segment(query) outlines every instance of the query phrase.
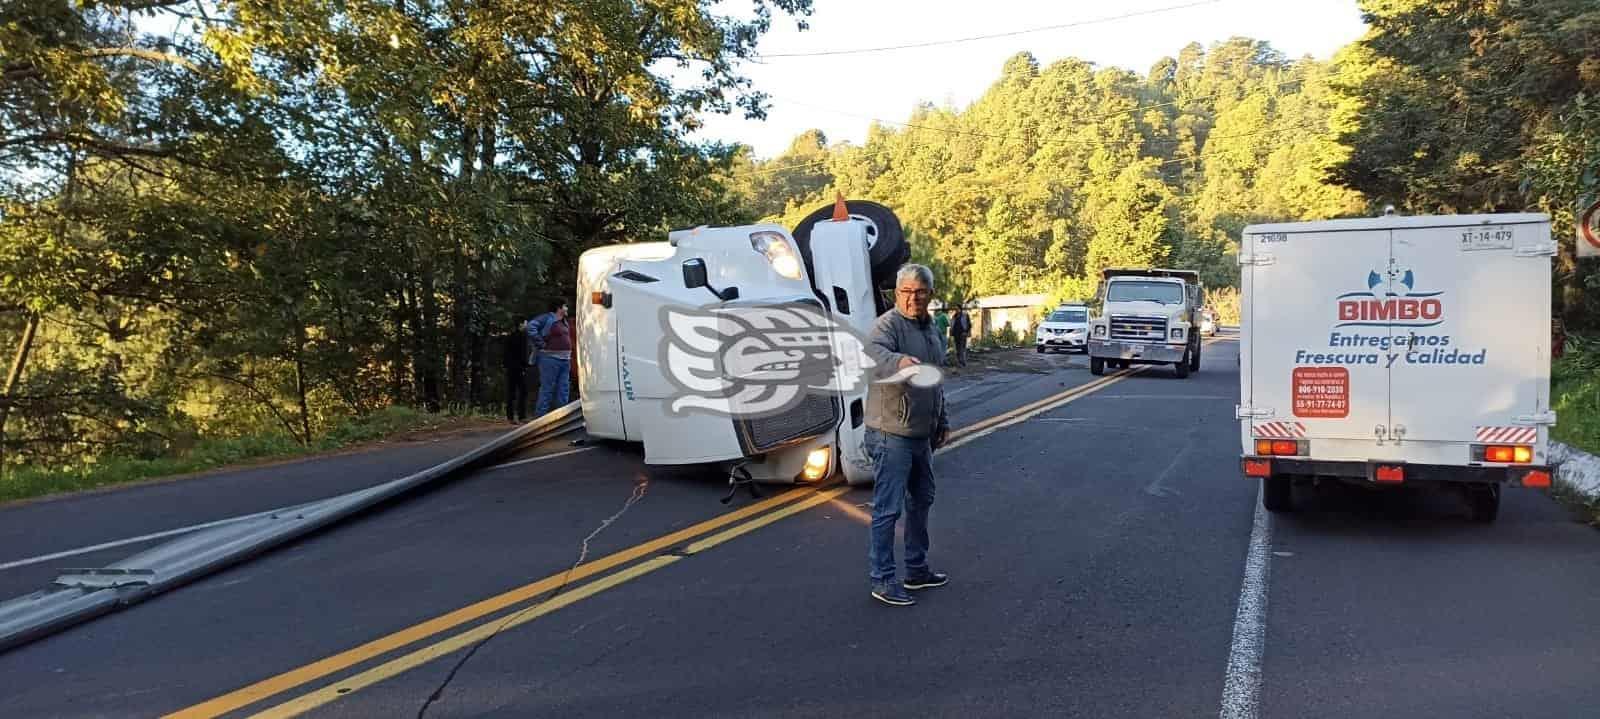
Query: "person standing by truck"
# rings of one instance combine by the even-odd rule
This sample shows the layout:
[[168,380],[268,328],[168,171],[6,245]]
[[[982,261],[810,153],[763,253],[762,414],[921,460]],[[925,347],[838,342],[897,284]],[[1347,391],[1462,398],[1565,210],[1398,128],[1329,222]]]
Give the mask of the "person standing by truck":
[[[949,577],[928,568],[928,514],[934,499],[933,451],[945,443],[949,429],[941,381],[928,386],[908,381],[871,384],[869,391],[866,442],[874,461],[875,484],[869,543],[869,570],[872,597],[892,606],[909,606],[916,602],[906,591],[943,586]],[[874,324],[865,350],[875,362],[879,376],[890,375],[923,363],[939,367],[945,348],[927,311],[933,283],[932,271],[922,265],[903,266],[896,275],[895,307],[882,314]],[[906,516],[905,541],[906,577],[904,583],[896,583],[895,529],[902,512]]]
[[526,322],[520,322],[504,337],[503,360],[506,383],[506,414],[509,423],[520,423],[526,420],[529,392],[527,378],[529,366],[530,345],[526,329]]
[[957,303],[955,315],[950,328],[950,334],[955,346],[955,363],[961,367],[967,367],[967,348],[968,340],[971,334],[971,319],[966,313],[963,305]]
[[[947,349],[950,345],[949,338],[949,314],[948,309],[943,309],[934,316],[934,320],[938,336]],[[946,361],[946,356],[943,352],[940,357],[940,364],[943,365]]]
[[558,302],[552,311],[537,317],[529,323],[527,333],[531,342],[537,349],[537,360],[540,382],[538,401],[535,416],[542,416],[555,407],[563,406],[569,402],[570,373],[570,363],[572,348],[572,335],[567,321],[568,303]]

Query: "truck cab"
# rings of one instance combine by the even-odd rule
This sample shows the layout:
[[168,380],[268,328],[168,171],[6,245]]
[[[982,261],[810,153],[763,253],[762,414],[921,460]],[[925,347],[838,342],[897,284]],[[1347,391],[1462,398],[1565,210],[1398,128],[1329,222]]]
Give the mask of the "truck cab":
[[1201,350],[1199,310],[1203,300],[1203,289],[1197,272],[1171,269],[1105,269],[1097,296],[1100,312],[1090,323],[1090,334],[1087,344],[1092,374],[1101,375],[1106,367],[1123,368],[1137,364],[1172,364],[1181,379],[1200,367]]
[[594,437],[643,445],[646,465],[720,467],[733,479],[766,483],[816,482],[841,473],[850,483],[870,483],[873,467],[865,446],[865,356],[861,344],[879,313],[889,306],[881,291],[908,253],[897,218],[880,204],[842,201],[832,217],[820,210],[793,232],[774,224],[683,229],[671,232],[665,242],[633,243],[594,248],[580,256],[577,303],[579,388],[588,434]]

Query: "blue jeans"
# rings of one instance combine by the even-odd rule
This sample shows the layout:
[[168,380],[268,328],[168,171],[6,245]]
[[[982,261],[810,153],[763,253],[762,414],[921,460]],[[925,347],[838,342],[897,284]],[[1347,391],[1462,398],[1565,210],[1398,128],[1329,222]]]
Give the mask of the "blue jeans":
[[561,407],[569,403],[570,360],[541,354],[538,357],[538,364],[540,385],[535,418],[542,416],[552,409]]
[[926,557],[929,546],[928,516],[935,494],[931,440],[907,438],[868,429],[866,436],[868,449],[874,461],[875,482],[870,536],[869,563],[870,578],[874,584],[893,584],[897,575],[894,548],[896,525],[902,513],[906,516],[905,542],[905,562],[908,575],[926,574],[929,570]]

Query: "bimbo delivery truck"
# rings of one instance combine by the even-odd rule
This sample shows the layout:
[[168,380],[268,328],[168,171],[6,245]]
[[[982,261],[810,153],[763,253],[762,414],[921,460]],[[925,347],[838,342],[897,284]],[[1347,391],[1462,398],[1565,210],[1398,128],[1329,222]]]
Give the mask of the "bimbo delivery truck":
[[1465,496],[1475,520],[1492,521],[1497,514],[1502,486],[1549,488],[1548,428],[1555,423],[1549,395],[1552,238],[1547,214],[1495,214],[1451,216],[1406,216],[1247,226],[1241,245],[1240,425],[1243,475],[1262,480],[1264,507],[1278,513],[1292,508],[1292,487],[1308,482],[1341,481],[1377,487],[1428,484],[1455,488]]
[[666,241],[621,244],[591,249],[580,256],[577,300],[578,370],[583,414],[589,436],[642,445],[646,465],[721,469],[735,482],[790,483],[822,480],[841,472],[849,483],[871,482],[873,465],[865,448],[866,357],[861,343],[878,315],[891,306],[882,289],[892,289],[896,270],[910,257],[900,223],[889,209],[873,202],[840,200],[835,206],[820,208],[791,231],[779,225],[700,227],[670,232]]

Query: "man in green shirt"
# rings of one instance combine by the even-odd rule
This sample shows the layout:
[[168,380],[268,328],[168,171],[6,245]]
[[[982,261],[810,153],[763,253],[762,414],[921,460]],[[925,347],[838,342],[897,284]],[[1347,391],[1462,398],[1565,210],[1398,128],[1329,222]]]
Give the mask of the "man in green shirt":
[[[945,347],[949,348],[949,338],[948,333],[949,325],[949,321],[947,312],[941,311],[934,317],[934,322],[938,336]],[[943,364],[943,358],[941,358],[941,364]]]

